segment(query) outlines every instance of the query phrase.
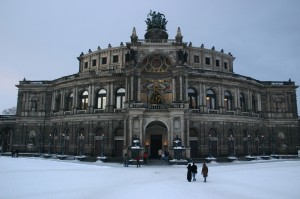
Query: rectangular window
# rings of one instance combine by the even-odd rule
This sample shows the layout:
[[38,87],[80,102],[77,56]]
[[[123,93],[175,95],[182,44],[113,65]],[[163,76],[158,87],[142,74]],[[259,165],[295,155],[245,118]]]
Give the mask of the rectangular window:
[[119,56],[118,55],[114,55],[113,58],[113,63],[117,63],[118,61]]
[[224,62],[224,69],[228,69],[227,62]]
[[84,67],[85,69],[88,68],[88,62],[84,62]]
[[198,55],[194,55],[194,63],[199,63],[199,56]]
[[219,67],[220,67],[220,60],[216,60],[216,66]]
[[94,59],[92,61],[92,66],[96,66],[97,65],[97,61],[98,60]]
[[101,65],[102,64],[107,64],[107,57],[102,57]]
[[210,65],[210,58],[208,57],[205,58],[205,63],[206,65]]

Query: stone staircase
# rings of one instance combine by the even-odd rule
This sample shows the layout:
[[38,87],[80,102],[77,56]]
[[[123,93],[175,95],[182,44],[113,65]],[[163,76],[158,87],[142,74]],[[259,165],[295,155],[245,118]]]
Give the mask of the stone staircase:
[[147,164],[144,165],[151,166],[163,166],[170,165],[169,162],[165,161],[166,160],[154,159],[147,159]]

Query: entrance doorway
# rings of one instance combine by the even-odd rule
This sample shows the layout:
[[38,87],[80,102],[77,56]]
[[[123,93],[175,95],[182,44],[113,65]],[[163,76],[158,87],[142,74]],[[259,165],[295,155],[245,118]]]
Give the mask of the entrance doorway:
[[150,157],[153,158],[159,158],[158,152],[161,148],[162,150],[162,135],[151,135],[150,153]]

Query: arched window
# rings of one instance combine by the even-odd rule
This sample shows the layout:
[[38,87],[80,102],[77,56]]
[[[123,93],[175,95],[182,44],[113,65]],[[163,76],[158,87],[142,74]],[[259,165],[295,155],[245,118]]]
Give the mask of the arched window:
[[118,136],[124,136],[124,129],[122,128],[117,128],[119,129],[116,129],[115,134],[116,138]]
[[229,129],[227,133],[227,137],[234,137],[235,135],[234,134],[234,130],[233,129]]
[[66,109],[69,111],[71,111],[73,107],[73,93],[71,93],[67,96],[66,103]]
[[255,95],[252,95],[252,108],[253,112],[255,112],[256,114],[257,110],[257,103]]
[[36,97],[32,97],[31,100],[31,111],[37,111],[38,98]]
[[217,131],[213,128],[209,129],[209,137],[218,137]]
[[206,96],[207,108],[210,109],[214,110],[215,108],[216,110],[216,96],[214,91],[210,89],[208,91],[207,89]]
[[189,131],[190,135],[189,133],[189,137],[198,137],[198,136],[197,132],[195,128],[190,128]]
[[246,101],[245,97],[243,93],[240,93],[240,107],[242,112],[245,112],[246,110]]
[[193,108],[193,109],[197,108],[197,95],[196,91],[192,88],[189,88],[188,91],[189,104],[189,108]]
[[57,96],[55,100],[55,111],[59,111],[61,106],[61,95],[60,94],[58,95]]
[[123,88],[121,88],[117,90],[116,95],[116,108],[119,109],[124,108],[125,96],[125,89]]
[[81,105],[80,106],[81,110],[86,110],[88,107],[88,92],[86,91],[84,91],[81,96]]
[[225,91],[224,96],[224,105],[226,110],[232,110],[232,96],[230,92],[229,91]]
[[31,144],[35,145],[36,143],[36,139],[37,135],[35,130],[30,130],[28,136],[29,140],[28,141],[29,144]]
[[106,103],[106,90],[102,89],[98,92],[97,97],[97,108],[100,109],[105,109]]

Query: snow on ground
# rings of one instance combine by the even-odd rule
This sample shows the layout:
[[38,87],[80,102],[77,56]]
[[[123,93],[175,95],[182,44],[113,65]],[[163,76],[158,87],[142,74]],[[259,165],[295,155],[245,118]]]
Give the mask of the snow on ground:
[[[50,159],[34,158],[27,158],[23,157],[17,158],[6,157],[2,156],[0,159],[0,199],[124,199],[141,198],[145,199],[152,198],[158,199],[181,198],[234,199],[296,199],[300,198],[299,186],[300,178],[300,160],[273,160],[230,163],[213,163],[207,164],[209,168],[207,183],[204,183],[202,177],[198,171],[196,182],[188,182],[186,179],[186,166],[143,166],[139,169],[134,166],[125,167],[121,164],[115,163],[86,163],[75,161],[66,161]],[[202,164],[197,164],[199,172]]]

